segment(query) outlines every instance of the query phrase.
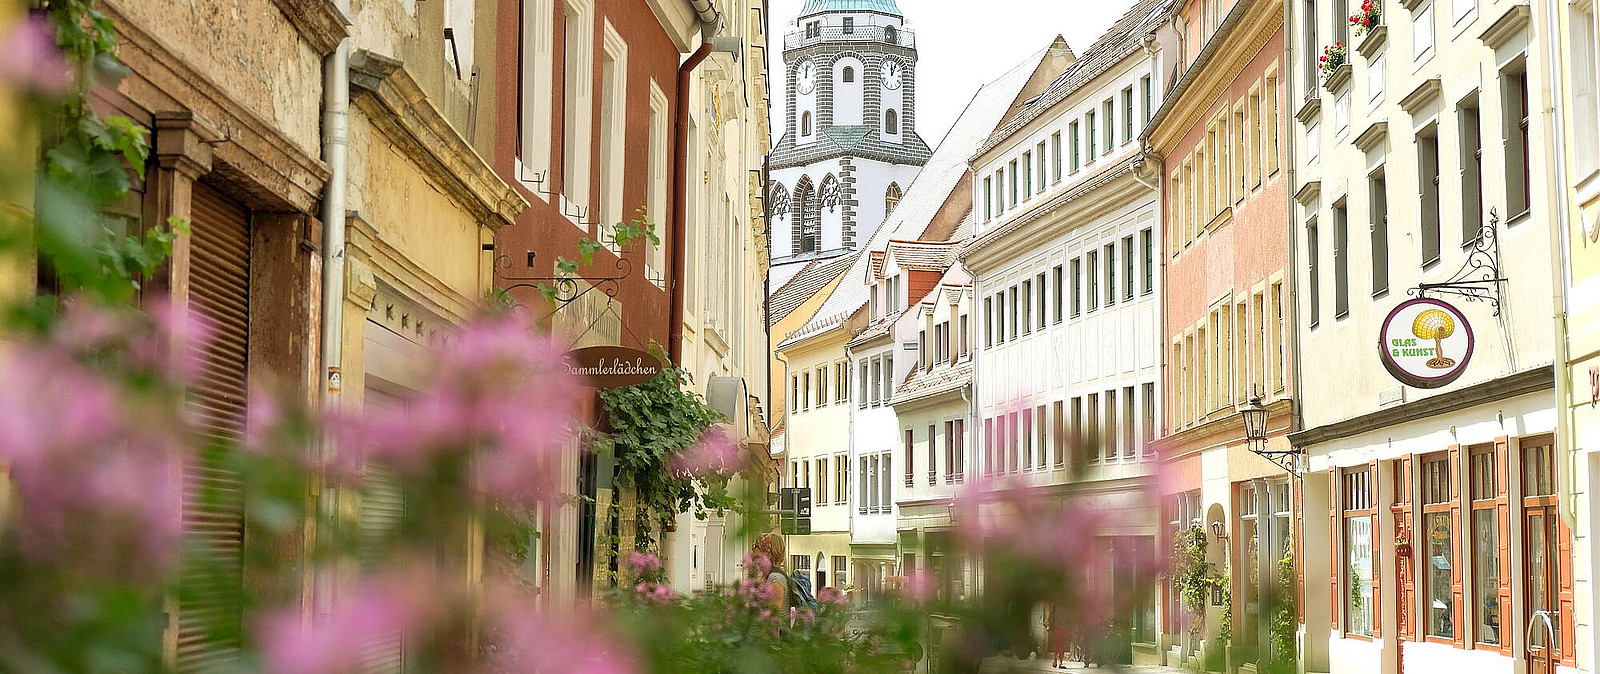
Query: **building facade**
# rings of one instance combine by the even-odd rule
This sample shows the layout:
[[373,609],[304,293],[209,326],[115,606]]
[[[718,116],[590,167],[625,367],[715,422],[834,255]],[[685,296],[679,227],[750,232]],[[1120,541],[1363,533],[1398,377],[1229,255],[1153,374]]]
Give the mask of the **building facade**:
[[[897,262],[885,267],[891,247],[937,249],[946,260],[954,253],[950,242],[970,238],[970,185],[965,162],[1031,84],[1038,92],[1059,72],[1049,72],[1042,51],[978,92],[917,178],[910,183],[899,206],[859,252],[846,257],[848,265],[810,317],[780,339],[775,332],[775,358],[784,363],[790,401],[782,432],[788,486],[804,485],[804,468],[826,458],[830,463],[830,490],[845,519],[844,587],[860,598],[876,594],[887,580],[902,575],[897,516],[898,487],[895,456],[900,452],[900,427],[893,404],[897,387],[904,383],[916,358],[914,343],[909,349],[893,337],[894,322],[923,300],[940,281],[944,268],[913,264],[917,269],[900,270]],[[818,551],[833,565],[838,543],[831,514],[814,522],[813,532],[821,531],[818,522],[830,528],[818,535],[789,537],[791,555],[810,556],[813,575]],[[845,408],[804,411],[806,376],[810,372],[814,397],[821,366],[845,365],[843,377],[831,376],[829,385]],[[806,271],[792,277],[795,283],[804,282]],[[914,272],[918,280],[914,289],[907,278]]]
[[[1161,101],[1164,52],[1144,39],[1165,23],[1160,2],[1138,2],[1081,56],[1067,55],[1065,73],[1012,115],[973,158],[976,237],[962,255],[974,278],[974,309],[983,327],[974,335],[977,366],[973,425],[982,438],[976,466],[995,489],[1035,489],[1063,501],[1094,502],[1106,508],[1110,523],[1092,545],[1109,550],[1151,555],[1158,543],[1157,513],[1147,496],[1155,455],[1150,447],[1158,424],[1159,338],[1159,260],[1163,246],[1154,173],[1144,169],[1139,138]],[[1131,608],[1114,619],[1131,630],[1135,646],[1118,656],[1123,662],[1156,662],[1156,602],[1126,599],[1151,593],[1114,569],[1105,569],[1092,580],[1109,588],[1116,604]]]
[[[1548,196],[1559,190],[1545,139],[1555,133],[1549,116],[1536,113],[1548,58],[1526,4],[1486,0],[1386,5],[1373,28],[1353,31],[1342,2],[1299,3],[1290,28],[1289,98],[1298,106],[1291,223],[1295,245],[1302,426],[1291,439],[1307,453],[1304,500],[1306,665],[1329,672],[1400,671],[1550,672],[1592,667],[1590,620],[1575,608],[1575,586],[1588,582],[1589,569],[1578,561],[1562,496],[1581,488],[1556,446],[1557,414],[1553,404],[1553,330],[1539,317],[1553,314],[1555,242],[1549,222],[1563,218]],[[1347,46],[1343,63],[1317,60],[1331,43]]]
[[782,135],[772,151],[770,197],[774,228],[771,239],[775,266],[860,249],[898,202],[932,152],[916,131],[917,52],[915,38],[894,0],[808,0],[784,37],[783,56],[786,110]]
[[[1596,92],[1600,90],[1600,60],[1596,37],[1600,29],[1593,3],[1535,5],[1532,21],[1547,38],[1539,42],[1553,56],[1540,92],[1548,92],[1550,106],[1541,105],[1554,131],[1543,141],[1554,163],[1557,186],[1551,193],[1553,218],[1548,218],[1559,256],[1552,266],[1560,293],[1556,314],[1557,452],[1578,466],[1574,473],[1573,499],[1561,504],[1573,514],[1575,564],[1587,565],[1587,579],[1596,578],[1592,520],[1582,518],[1594,502],[1590,485],[1600,483],[1600,468],[1593,451],[1600,446],[1600,302],[1600,153],[1600,130],[1590,121],[1598,115]],[[1590,616],[1600,601],[1595,582],[1575,583],[1580,616]],[[1580,653],[1596,653],[1596,630],[1589,629],[1589,642],[1578,646]]]
[[[906,380],[897,387],[892,403],[901,432],[900,462],[905,466],[896,500],[896,535],[902,570],[926,573],[934,582],[937,601],[960,601],[971,597],[973,569],[953,544],[952,505],[966,488],[973,423],[974,316],[971,278],[958,263],[950,264],[934,287],[919,304],[896,321],[892,331],[894,343],[916,343],[916,353]],[[961,245],[964,236],[950,245]]]
[[[1161,202],[1166,242],[1163,255],[1162,360],[1166,415],[1158,446],[1164,472],[1161,541],[1167,546],[1180,533],[1201,527],[1207,560],[1221,570],[1229,591],[1195,612],[1181,604],[1178,589],[1170,580],[1162,588],[1161,647],[1169,662],[1192,662],[1209,668],[1262,667],[1269,659],[1294,657],[1273,648],[1274,593],[1283,574],[1279,564],[1293,545],[1295,485],[1287,470],[1251,450],[1287,451],[1293,408],[1290,249],[1285,229],[1288,188],[1284,114],[1283,5],[1276,0],[1182,2],[1161,41],[1173,49],[1175,80],[1144,136],[1163,176]],[[1264,436],[1250,440],[1240,409],[1253,406],[1266,410]],[[1224,613],[1232,620],[1232,639],[1223,639]]]

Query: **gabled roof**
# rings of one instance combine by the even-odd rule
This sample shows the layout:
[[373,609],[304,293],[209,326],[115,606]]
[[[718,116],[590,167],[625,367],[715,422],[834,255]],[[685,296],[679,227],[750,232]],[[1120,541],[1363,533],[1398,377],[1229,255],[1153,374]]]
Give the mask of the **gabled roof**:
[[971,381],[973,370],[973,359],[969,357],[953,365],[946,362],[936,364],[932,369],[926,370],[915,366],[906,381],[897,387],[892,400],[897,406],[958,389]]
[[[868,251],[883,251],[890,239],[918,239],[924,234],[967,172],[967,159],[991,132],[1014,102],[1025,84],[1038,68],[1048,50],[1041,50],[998,79],[980,88],[910,186],[894,210],[863,246]],[[779,348],[822,333],[841,324],[867,303],[869,273],[873,255],[858,256],[846,275],[811,319],[784,339]]]
[[1177,0],[1139,0],[1082,54],[1072,66],[1052,83],[1044,92],[1027,103],[1023,110],[1008,120],[988,139],[979,147],[974,156],[984,153],[998,145],[1053,106],[1124,59],[1128,55],[1143,47],[1143,38],[1160,26],[1181,3]]
[[886,252],[882,250],[872,250],[868,252],[869,258],[868,270],[870,274],[870,279],[874,280],[882,278]]
[[896,266],[902,269],[943,273],[955,259],[959,242],[935,242],[911,240],[890,240],[885,257],[892,258]]
[[780,321],[813,297],[847,269],[859,253],[823,260],[817,260],[807,263],[803,269],[790,278],[774,292],[769,307],[769,326]]

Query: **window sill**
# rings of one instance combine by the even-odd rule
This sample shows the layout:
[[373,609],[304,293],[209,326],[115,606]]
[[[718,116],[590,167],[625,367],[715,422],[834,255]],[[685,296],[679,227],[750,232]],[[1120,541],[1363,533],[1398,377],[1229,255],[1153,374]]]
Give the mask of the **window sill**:
[[1370,297],[1374,300],[1381,299],[1389,295],[1389,288],[1383,288],[1373,292]]
[[1521,211],[1508,217],[1507,222],[1507,227],[1513,227],[1520,224],[1525,221],[1531,219],[1531,209],[1526,208]]
[[1348,309],[1335,313],[1335,321],[1340,322],[1348,318],[1350,314]]

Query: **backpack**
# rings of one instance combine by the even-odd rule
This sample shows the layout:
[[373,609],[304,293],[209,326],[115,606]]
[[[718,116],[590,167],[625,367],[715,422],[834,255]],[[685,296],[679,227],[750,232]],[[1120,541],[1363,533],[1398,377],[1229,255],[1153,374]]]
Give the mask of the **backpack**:
[[818,603],[813,593],[810,580],[807,575],[797,574],[789,577],[789,604],[796,608],[808,608],[814,613],[818,611]]

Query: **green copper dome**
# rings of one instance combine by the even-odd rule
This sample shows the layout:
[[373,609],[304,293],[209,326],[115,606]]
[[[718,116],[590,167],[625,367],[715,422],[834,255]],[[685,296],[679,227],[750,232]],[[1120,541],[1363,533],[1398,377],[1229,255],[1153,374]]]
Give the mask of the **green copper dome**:
[[799,16],[806,16],[822,12],[839,11],[863,11],[884,13],[899,16],[903,16],[896,4],[895,0],[806,0]]

